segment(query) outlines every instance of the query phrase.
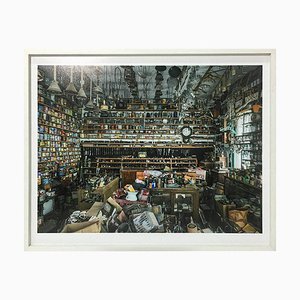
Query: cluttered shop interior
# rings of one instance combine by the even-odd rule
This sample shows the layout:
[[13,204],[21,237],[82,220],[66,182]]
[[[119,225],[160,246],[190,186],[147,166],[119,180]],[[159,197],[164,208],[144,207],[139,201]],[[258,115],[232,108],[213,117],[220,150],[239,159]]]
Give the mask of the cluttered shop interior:
[[262,233],[262,65],[162,65],[39,65],[37,69],[37,104],[38,108],[37,195],[37,233],[43,233],[197,233],[201,234],[218,233]]

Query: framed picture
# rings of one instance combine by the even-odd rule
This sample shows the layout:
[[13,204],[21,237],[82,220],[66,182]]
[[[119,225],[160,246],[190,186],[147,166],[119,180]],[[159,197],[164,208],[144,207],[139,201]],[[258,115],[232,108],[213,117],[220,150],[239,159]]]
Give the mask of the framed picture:
[[166,51],[92,51],[88,53],[39,52],[29,51],[26,55],[27,78],[26,87],[26,141],[25,250],[235,250],[275,250],[275,50],[173,50]]

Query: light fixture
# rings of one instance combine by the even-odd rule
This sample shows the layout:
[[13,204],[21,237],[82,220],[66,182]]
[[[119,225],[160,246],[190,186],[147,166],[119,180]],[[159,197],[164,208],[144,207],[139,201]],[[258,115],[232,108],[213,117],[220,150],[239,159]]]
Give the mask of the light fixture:
[[93,91],[97,94],[103,94],[103,90],[100,86],[99,83],[100,85],[100,81],[98,81],[96,86],[94,87]]
[[103,94],[103,92],[102,88],[98,85],[94,87],[94,92],[97,94]]
[[47,90],[53,94],[57,94],[58,95],[62,93],[62,92],[59,86],[57,81],[56,80],[56,67],[54,64],[53,74],[54,72],[54,78]]
[[87,98],[86,94],[83,88],[84,83],[83,76],[83,67],[81,67],[81,79],[80,81],[81,87],[77,95],[78,98],[85,99]]
[[77,94],[78,93],[75,86],[73,82],[73,66],[71,66],[70,81],[70,82],[65,91],[70,94],[73,95]]
[[234,76],[236,75],[236,70],[234,66],[232,66],[231,72],[233,77]]
[[87,109],[94,109],[94,104],[92,100],[92,79],[90,79],[90,98],[88,102],[85,106]]
[[97,115],[100,111],[99,104],[99,100],[98,96],[99,96],[97,93],[96,98],[96,105],[94,107],[94,111]]

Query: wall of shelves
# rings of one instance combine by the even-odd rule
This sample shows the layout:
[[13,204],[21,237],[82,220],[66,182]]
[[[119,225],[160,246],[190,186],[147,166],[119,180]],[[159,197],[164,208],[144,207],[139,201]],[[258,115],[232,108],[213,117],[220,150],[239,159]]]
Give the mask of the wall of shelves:
[[261,172],[262,158],[262,108],[263,104],[262,97],[262,71],[260,67],[257,68],[232,84],[229,88],[221,103],[221,112],[224,122],[224,129],[222,130],[224,133],[224,144],[222,150],[227,153],[227,157],[231,168],[256,170],[257,172]]
[[80,132],[80,121],[75,111],[68,106],[67,100],[62,97],[49,97],[43,89],[39,86],[38,105],[38,171],[42,173],[45,172],[53,174],[57,174],[59,167],[70,168],[78,171],[78,165],[81,156],[79,136]]
[[236,136],[236,142],[240,145],[241,149],[241,156],[242,164],[248,168],[252,167],[256,165],[262,165],[262,130],[261,113],[256,113],[250,112],[243,114],[242,134]]
[[127,103],[127,109],[119,109],[113,108],[108,111],[92,112],[85,112],[81,129],[80,138],[86,140],[92,139],[95,140],[115,140],[130,139],[138,141],[149,140],[153,139],[156,142],[162,141],[167,142],[171,142],[178,144],[182,143],[182,139],[180,130],[183,126],[188,125],[193,128],[193,133],[191,137],[191,143],[200,144],[212,144],[215,140],[218,129],[213,119],[207,116],[203,116],[197,109],[191,110],[180,111],[179,108],[168,109],[158,103],[151,103],[158,108],[154,109],[148,105],[149,100],[142,104],[136,103]]

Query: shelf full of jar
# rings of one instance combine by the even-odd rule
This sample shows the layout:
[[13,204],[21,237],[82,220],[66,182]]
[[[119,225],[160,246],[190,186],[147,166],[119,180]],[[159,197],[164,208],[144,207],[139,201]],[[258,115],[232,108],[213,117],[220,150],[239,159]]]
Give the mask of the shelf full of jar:
[[79,157],[80,159],[80,151],[67,152],[47,151],[48,152],[42,151],[38,151],[38,158],[45,158],[54,157],[56,158],[61,157],[65,158],[74,157]]
[[241,160],[246,160],[254,162],[261,162],[262,160],[262,152],[258,153],[260,152],[256,153],[251,154],[253,155],[243,155],[242,153]]
[[116,117],[131,118],[155,118],[159,117],[168,118],[179,118],[180,115],[185,114],[191,116],[197,117],[201,117],[201,118],[205,117],[201,111],[195,109],[183,110],[179,111],[178,109],[108,109],[110,110],[101,111],[96,113],[95,111],[88,111],[83,114],[84,119],[89,119],[109,117],[110,118]]
[[[180,129],[176,128],[172,129],[168,128],[155,128],[156,127],[149,129],[150,128],[138,129],[92,129],[86,130],[82,133],[80,134],[80,138],[87,138],[91,136],[104,137],[102,136],[116,135],[114,134],[121,135],[156,135],[163,134],[180,135]],[[217,133],[214,131],[196,129],[196,131],[194,127],[194,131],[191,137],[203,136],[204,137],[208,136],[211,137],[216,135]]]
[[79,131],[67,130],[61,129],[63,128],[52,127],[45,125],[38,124],[38,133],[47,134],[49,134],[63,136],[77,138],[79,138]]
[[83,165],[83,169],[90,169],[107,168],[116,168],[120,169],[129,168],[143,168],[141,169],[158,168],[168,166],[172,169],[172,168],[179,169],[185,169],[193,166],[194,168],[198,163],[197,158],[137,158],[128,157],[114,158],[101,158],[97,158],[84,160],[82,163]]
[[70,148],[74,147],[79,148],[79,147],[78,143],[69,142],[63,141],[57,141],[43,140],[39,140],[38,142],[38,146],[44,148]]
[[100,173],[103,169],[106,170],[115,170],[118,172],[122,170],[162,170],[167,166],[169,167],[170,171],[183,171],[188,172],[189,166],[175,166],[161,165],[161,167],[160,167],[156,165],[147,165],[149,166],[143,165],[126,165],[121,167],[117,166],[110,166],[104,165],[106,166],[99,166],[99,167],[95,169],[89,168],[85,168],[83,171],[83,175],[89,175],[93,174],[96,175]]
[[101,139],[81,139],[81,146],[84,148],[95,148],[112,149],[116,148],[121,149],[147,149],[151,148],[160,149],[195,149],[210,148],[208,149],[214,148],[214,143],[210,144],[185,144],[181,142],[179,143],[156,143],[141,141],[139,142],[130,140],[130,142],[126,141],[124,142],[119,140]]
[[57,166],[58,165],[75,166],[77,166],[79,162],[80,158],[81,157],[77,157],[68,159],[56,159],[56,157],[51,157],[51,159],[46,161],[40,161],[38,162],[38,166],[39,170],[41,168],[47,169],[45,168],[52,168]]
[[39,122],[43,122],[48,124],[53,123],[53,125],[67,126],[71,129],[78,129],[80,126],[80,121],[71,117],[67,117],[67,116],[63,114],[55,116],[49,114],[42,111],[39,111],[38,114],[38,120]]
[[41,141],[45,141],[62,142],[66,142],[70,143],[79,144],[79,135],[78,137],[72,136],[65,136],[54,134],[43,133],[39,133],[38,136],[38,140]]
[[253,131],[249,132],[245,132],[234,136],[237,137],[243,137],[249,135],[255,136],[259,136],[260,138],[261,134],[261,131]]
[[67,100],[63,98],[60,96],[55,96],[52,100],[51,98],[44,95],[39,94],[38,97],[38,105],[42,105],[45,109],[45,110],[50,111],[49,115],[57,116],[59,114],[64,114],[71,117],[76,117],[76,114],[73,109],[67,106]]
[[262,134],[261,132],[259,133],[254,133],[241,135],[237,135],[233,138],[235,138],[235,143],[239,144],[239,143],[243,144],[242,143],[254,142],[258,142],[260,145],[262,142]]
[[[150,134],[140,133],[138,134],[96,134],[83,134],[81,137],[81,142],[102,142],[107,141],[108,143],[116,141],[118,142],[137,143],[151,143],[152,145],[159,142],[164,143],[170,143],[172,142],[176,144],[182,144],[182,139],[181,135],[177,134],[165,133],[160,133]],[[208,143],[215,143],[215,135],[199,134],[200,135],[192,135],[190,138],[189,144]]]
[[76,145],[63,142],[64,143],[56,142],[50,142],[46,143],[45,141],[39,141],[38,144],[38,152],[43,153],[63,153],[61,154],[68,153],[69,155],[74,154],[80,154],[80,149],[79,145]]
[[[80,155],[81,153],[80,148],[78,147],[68,148],[58,147],[60,148],[46,147],[38,147],[38,153],[46,153],[55,154],[58,156],[67,155],[65,154],[72,155]],[[45,155],[43,156],[48,156],[46,155]]]
[[64,161],[73,162],[80,160],[80,155],[59,155],[61,156],[55,155],[49,155],[53,153],[47,153],[47,155],[41,156],[39,156],[38,161],[38,163],[58,162]]
[[78,167],[79,163],[78,160],[74,161],[62,160],[63,161],[53,162],[47,162],[47,164],[43,163],[39,163],[38,166],[38,172],[43,172],[47,171],[50,172],[57,171],[58,167],[61,166],[67,166],[65,167],[76,169],[78,172]]
[[216,131],[217,130],[216,126],[205,125],[201,124],[193,123],[153,123],[155,122],[144,124],[146,123],[136,123],[130,122],[122,123],[108,122],[110,123],[85,124],[81,126],[81,130],[84,131],[102,129],[108,130],[109,129],[113,130],[120,129],[120,130],[125,129],[146,129],[150,130],[156,127],[162,128],[161,127],[165,128],[172,127],[178,128],[180,126],[184,126],[188,125],[193,128],[200,128],[203,130],[212,130]]
[[43,126],[51,128],[55,128],[66,131],[70,132],[79,133],[80,131],[79,126],[74,126],[74,124],[68,123],[64,121],[63,125],[55,122],[46,121],[42,119],[39,118],[38,121],[38,126]]
[[88,117],[83,119],[83,125],[98,125],[99,123],[108,124],[138,124],[136,125],[145,124],[158,124],[163,125],[192,124],[196,124],[206,126],[215,126],[214,122],[212,122],[210,118],[208,122],[206,119],[194,117],[195,118],[187,117],[183,117],[179,119],[177,116],[176,118],[165,116],[167,117],[145,117],[142,115],[138,117],[127,116],[121,117],[109,116],[111,117]]
[[96,158],[96,161],[84,161],[84,166],[86,162],[86,164],[90,164],[89,168],[90,167],[97,167],[94,165],[101,164],[119,164],[123,163],[134,164],[138,163],[147,164],[193,164],[197,165],[197,159],[195,158],[179,158],[181,157],[173,158],[131,158],[124,157],[122,158]]

